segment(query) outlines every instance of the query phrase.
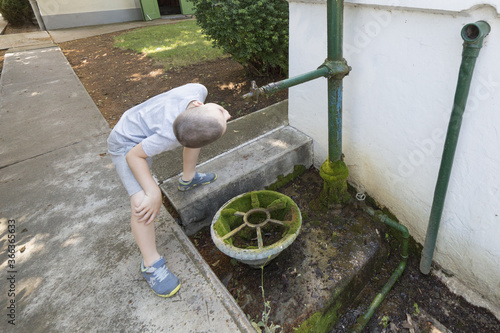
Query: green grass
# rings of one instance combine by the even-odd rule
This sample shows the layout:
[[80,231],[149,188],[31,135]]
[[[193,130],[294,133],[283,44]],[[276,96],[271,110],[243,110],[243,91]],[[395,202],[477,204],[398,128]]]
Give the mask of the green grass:
[[175,24],[168,24],[138,29],[116,36],[114,46],[123,49],[131,50],[135,52],[144,54],[162,63],[166,70],[177,68],[210,60],[225,56],[222,50],[212,46],[212,42],[207,40],[194,20],[180,22]]

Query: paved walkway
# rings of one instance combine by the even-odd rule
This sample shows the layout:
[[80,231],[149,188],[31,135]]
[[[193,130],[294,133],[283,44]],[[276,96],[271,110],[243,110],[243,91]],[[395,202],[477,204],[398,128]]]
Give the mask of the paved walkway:
[[[20,42],[9,46],[0,80],[0,232],[3,257],[0,262],[3,291],[0,295],[0,304],[3,308],[0,331],[31,332],[105,331],[116,332],[253,332],[253,328],[232,298],[194,248],[189,240],[167,212],[163,208],[156,224],[158,247],[170,267],[184,283],[180,292],[170,299],[157,298],[149,289],[139,272],[140,255],[130,231],[128,199],[106,151],[106,139],[110,129],[56,44],[52,42],[69,31],[49,32],[52,40],[37,44]],[[85,29],[71,29],[72,36],[85,36]],[[7,244],[16,246],[11,258],[7,258]],[[0,46],[7,41],[0,36]]]

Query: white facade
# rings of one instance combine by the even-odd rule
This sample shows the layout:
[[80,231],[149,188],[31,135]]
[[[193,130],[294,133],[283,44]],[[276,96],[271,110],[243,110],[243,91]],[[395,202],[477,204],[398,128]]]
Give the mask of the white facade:
[[[353,71],[344,79],[343,112],[343,152],[350,171],[349,181],[391,210],[419,243],[424,243],[433,196],[461,61],[462,43],[460,32],[465,24],[485,20],[492,26],[477,61],[458,143],[435,252],[434,260],[458,281],[481,296],[490,310],[500,317],[500,209],[500,52],[500,0],[433,0],[351,0],[344,3],[344,56]],[[327,52],[326,0],[290,0],[290,77],[316,69],[325,60]],[[292,88],[289,93],[289,118],[292,125],[314,139],[315,165],[319,167],[327,157],[327,79],[321,78]]]
[[71,0],[35,0],[47,30],[81,26],[104,24],[129,21],[142,20],[140,0],[115,0],[111,1],[93,0],[81,0],[77,1]]

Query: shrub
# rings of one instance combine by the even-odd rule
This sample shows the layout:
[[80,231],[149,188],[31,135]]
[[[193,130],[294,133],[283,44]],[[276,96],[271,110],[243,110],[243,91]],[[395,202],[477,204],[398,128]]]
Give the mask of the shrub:
[[14,26],[22,25],[26,22],[33,22],[34,12],[33,14],[32,8],[28,0],[0,0],[0,12],[5,20],[10,24]]
[[284,0],[193,0],[196,18],[204,33],[213,40],[215,45],[231,55],[237,61],[246,67],[255,74],[259,75],[282,74],[287,73],[288,67],[288,2]]

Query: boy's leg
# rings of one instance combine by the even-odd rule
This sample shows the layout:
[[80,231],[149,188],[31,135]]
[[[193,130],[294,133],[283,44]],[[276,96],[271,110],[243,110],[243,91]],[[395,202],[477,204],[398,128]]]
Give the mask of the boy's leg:
[[183,153],[183,174],[179,181],[178,189],[181,191],[186,191],[200,185],[206,185],[211,183],[217,179],[217,175],[213,173],[197,173],[195,169],[200,151],[200,148],[186,148],[185,146]]
[[132,214],[131,215],[131,227],[133,235],[140,250],[144,261],[144,265],[147,267],[151,266],[154,262],[161,258],[158,252],[156,247],[155,232],[155,226],[154,222],[147,224],[138,222],[138,217],[133,214],[133,209],[142,203],[144,197],[144,193],[145,192],[141,191],[136,193],[130,197]]
[[181,284],[178,278],[167,268],[165,259],[158,254],[156,246],[154,222],[147,224],[138,221],[138,217],[133,214],[133,208],[141,203],[145,195],[143,190],[131,196],[131,206],[132,210],[131,225],[133,234],[137,244],[139,247],[143,257],[143,262],[141,265],[141,272],[144,277],[155,294],[162,297],[171,297],[180,289]]
[[196,173],[195,169],[198,159],[199,154],[201,149],[199,148],[188,148],[184,147],[183,154],[183,174],[182,179],[183,181],[188,182],[192,180]]

